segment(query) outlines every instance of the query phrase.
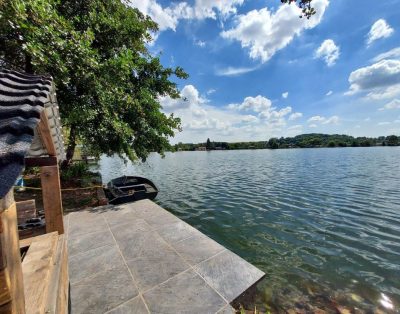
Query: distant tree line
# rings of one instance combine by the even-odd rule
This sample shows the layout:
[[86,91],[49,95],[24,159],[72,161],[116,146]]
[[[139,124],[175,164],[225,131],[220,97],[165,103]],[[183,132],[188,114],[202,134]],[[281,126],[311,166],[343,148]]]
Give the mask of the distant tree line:
[[204,143],[199,143],[195,144],[191,143],[179,143],[171,146],[171,151],[190,151],[199,150],[202,148],[208,150],[226,150],[249,149],[273,149],[296,148],[310,148],[333,147],[359,147],[382,146],[400,146],[400,137],[395,135],[383,136],[377,138],[361,137],[354,137],[346,135],[342,135],[336,134],[332,135],[312,133],[313,134],[304,134],[293,137],[272,138],[267,141],[247,142],[237,142],[233,143],[223,142],[214,142],[209,139]]

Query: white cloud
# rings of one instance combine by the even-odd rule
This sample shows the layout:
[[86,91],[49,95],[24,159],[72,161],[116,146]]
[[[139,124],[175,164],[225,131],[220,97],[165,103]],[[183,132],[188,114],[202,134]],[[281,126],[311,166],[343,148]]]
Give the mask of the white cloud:
[[205,93],[208,95],[210,95],[216,92],[216,89],[210,88],[212,89],[210,89]]
[[366,91],[370,92],[367,96],[374,99],[380,99],[390,97],[392,97],[400,91],[400,60],[382,60],[374,64],[356,70],[351,73],[348,80],[350,84],[350,90],[345,94],[350,95],[359,92]]
[[333,91],[331,90],[327,92],[326,95],[327,96],[329,96],[333,94]]
[[144,14],[149,16],[159,25],[159,29],[162,31],[169,28],[175,30],[178,23],[178,18],[174,12],[174,11],[169,8],[162,8],[162,5],[158,4],[156,0],[130,0],[129,5],[136,8]]
[[376,40],[380,39],[381,38],[386,38],[390,37],[393,33],[394,31],[387,22],[383,19],[378,19],[372,26],[368,34],[367,39],[367,44],[370,45]]
[[260,95],[259,95],[255,97],[246,97],[242,103],[238,104],[230,104],[227,108],[243,111],[252,111],[258,113],[271,110],[270,109],[272,104],[271,100],[267,98]]
[[194,42],[196,46],[203,47],[207,46],[206,45],[206,42],[199,40],[198,40]]
[[[317,123],[322,124],[326,124],[324,125],[331,124],[338,124],[339,120],[339,117],[335,115],[328,118],[322,116],[316,115],[318,116],[314,116],[308,119],[307,122],[313,124],[311,125],[316,125]],[[309,125],[310,127],[312,126],[310,125]]]
[[399,59],[400,57],[400,47],[399,47],[392,49],[386,52],[380,54],[371,60],[374,62],[378,62],[385,59]]
[[186,85],[181,91],[181,99],[172,99],[168,97],[161,97],[160,101],[166,113],[174,112],[174,115],[181,118],[183,131],[179,133],[171,140],[175,143],[180,141],[185,142],[203,142],[207,137],[217,140],[225,141],[256,140],[264,140],[269,137],[298,134],[299,128],[296,129],[287,127],[287,122],[292,111],[291,107],[278,108],[274,107],[269,99],[260,95],[255,97],[246,97],[241,103],[233,104],[223,107],[218,107],[211,105],[210,101],[201,95],[194,85]]
[[226,68],[217,70],[215,73],[215,75],[220,76],[236,76],[247,73],[251,72],[257,69],[259,67],[236,67],[238,68],[232,67],[228,67]]
[[381,108],[379,109],[380,111],[394,109],[400,109],[400,99],[395,99],[385,105]]
[[287,99],[289,95],[289,92],[286,92],[282,93],[282,98]]
[[263,8],[259,10],[253,10],[244,15],[237,16],[236,27],[222,32],[221,35],[224,38],[240,41],[242,47],[249,49],[250,58],[255,59],[259,59],[263,62],[267,62],[276,52],[284,48],[292,41],[295,36],[299,36],[304,30],[313,28],[318,25],[321,21],[326,9],[329,4],[329,0],[314,0],[313,3],[317,13],[310,19],[299,19],[300,12],[298,6],[286,4],[280,6],[276,12],[272,12],[267,8]]
[[309,118],[307,122],[321,122],[325,120],[325,118],[318,115],[319,116],[314,116],[310,118]]
[[315,124],[311,124],[310,123],[309,128],[316,128],[319,127]]
[[191,107],[198,106],[207,102],[207,100],[201,97],[197,89],[192,85],[186,85],[182,90],[180,94],[181,98],[177,99],[173,99],[169,97],[161,97],[160,102],[163,108],[167,112],[171,112],[177,110]]
[[252,115],[246,115],[244,116],[243,116],[242,120],[243,122],[252,123],[257,122],[259,120],[256,116]]
[[339,120],[339,117],[337,116],[333,116],[329,118],[328,118],[323,122],[321,123],[326,124],[338,124]]
[[329,67],[334,65],[339,57],[340,53],[340,49],[335,43],[332,39],[326,39],[315,52],[315,58],[319,58],[324,60],[327,65]]
[[149,16],[158,24],[161,31],[168,29],[175,30],[178,24],[180,19],[196,19],[200,20],[209,18],[212,19],[216,19],[220,17],[224,19],[231,15],[236,14],[238,6],[242,5],[244,0],[196,0],[194,6],[192,6],[186,2],[173,3],[172,5],[163,8],[156,0],[129,0],[129,5],[139,9],[144,14]]
[[294,113],[293,113],[289,116],[289,120],[292,121],[300,118],[304,115],[302,113],[298,112]]
[[376,125],[381,126],[389,125],[392,123],[390,122],[380,122]]

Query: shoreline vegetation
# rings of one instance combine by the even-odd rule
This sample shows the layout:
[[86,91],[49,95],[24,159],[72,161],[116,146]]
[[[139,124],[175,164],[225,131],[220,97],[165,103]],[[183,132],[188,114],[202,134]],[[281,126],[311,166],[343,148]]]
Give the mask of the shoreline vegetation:
[[267,141],[237,142],[232,143],[226,142],[214,142],[209,139],[204,143],[179,143],[171,146],[171,151],[198,151],[221,150],[259,149],[278,149],[301,148],[323,148],[346,147],[361,147],[384,146],[400,146],[400,136],[393,135],[387,136],[381,136],[376,138],[362,137],[356,137],[345,135],[334,134],[332,135],[316,133],[312,133],[310,134],[304,134],[293,137],[272,138]]

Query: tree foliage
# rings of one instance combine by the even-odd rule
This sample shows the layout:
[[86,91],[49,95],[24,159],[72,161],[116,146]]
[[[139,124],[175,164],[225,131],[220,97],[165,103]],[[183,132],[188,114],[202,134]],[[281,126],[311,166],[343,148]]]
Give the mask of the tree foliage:
[[162,112],[158,97],[168,95],[174,98],[180,97],[176,85],[170,77],[186,78],[187,74],[179,67],[173,69],[164,67],[157,56],[151,56],[146,45],[151,39],[151,33],[158,31],[157,24],[137,10],[118,0],[2,0],[0,4],[0,54],[1,66],[34,73],[51,75],[55,81],[62,120],[68,131],[68,141],[67,158],[71,158],[77,141],[81,141],[93,155],[98,155],[102,153],[124,155],[133,160],[138,158],[145,159],[152,150],[161,153],[169,146],[168,140],[180,127],[180,120],[172,115],[167,116]]
[[[381,146],[400,146],[400,137],[393,135],[385,137],[383,136],[376,138],[359,137],[355,138],[351,136],[335,134],[332,135],[315,133],[304,134],[293,137],[270,138],[268,141],[248,142],[238,142],[234,143],[220,142],[211,142],[210,147],[214,149],[230,150],[235,149],[265,149],[304,148],[337,147],[358,147]],[[181,150],[194,150],[199,147],[206,145],[203,143],[195,144],[191,144],[178,143],[172,147],[172,150],[178,151]]]
[[311,5],[312,0],[281,0],[282,3],[287,3],[292,4],[290,3],[295,3],[298,5],[302,12],[302,15],[300,15],[300,18],[305,17],[308,19],[317,12],[315,10]]

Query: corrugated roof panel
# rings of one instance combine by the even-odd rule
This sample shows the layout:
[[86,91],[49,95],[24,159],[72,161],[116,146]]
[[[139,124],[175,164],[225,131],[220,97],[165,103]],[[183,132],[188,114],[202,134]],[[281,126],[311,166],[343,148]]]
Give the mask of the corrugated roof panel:
[[48,154],[40,138],[37,128],[40,121],[40,115],[44,109],[48,118],[52,136],[59,160],[65,159],[64,148],[62,138],[62,130],[59,118],[59,113],[55,95],[55,88],[51,78],[42,76],[30,75],[3,69],[0,72],[0,199],[4,196],[12,186],[24,167],[24,161],[25,157],[39,156],[48,155]]

